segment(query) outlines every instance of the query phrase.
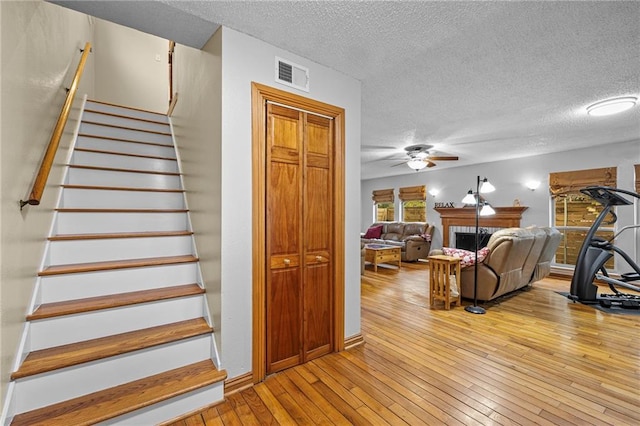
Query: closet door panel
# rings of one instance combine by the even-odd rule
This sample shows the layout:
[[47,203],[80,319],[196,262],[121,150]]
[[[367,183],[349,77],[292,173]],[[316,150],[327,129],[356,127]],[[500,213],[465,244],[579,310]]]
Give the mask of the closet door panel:
[[266,340],[267,372],[272,373],[299,364],[301,360],[303,325],[302,315],[303,303],[302,273],[303,269],[302,250],[302,184],[303,176],[301,162],[302,133],[304,126],[299,112],[285,108],[269,105],[267,142],[269,149],[267,155],[266,243],[269,272],[267,276],[266,299],[266,322],[267,336]]
[[305,183],[303,195],[304,201],[304,231],[305,265],[303,285],[304,301],[304,335],[303,340],[305,361],[321,356],[332,351],[332,337],[333,323],[332,303],[333,297],[332,291],[333,245],[332,230],[334,225],[332,195],[332,173],[330,153],[332,149],[332,121],[308,113],[307,117],[305,154]]
[[326,354],[332,352],[332,345],[331,332],[332,328],[331,287],[327,284],[330,282],[331,266],[328,262],[324,263],[320,262],[306,267],[304,279],[305,283],[304,289],[305,310],[304,315],[305,319],[304,326],[304,346],[305,362]]
[[269,337],[267,344],[267,372],[272,373],[299,364],[301,360],[301,343],[302,329],[300,309],[301,291],[299,267],[285,267],[281,269],[272,270],[267,302],[269,308],[267,312],[267,333]]

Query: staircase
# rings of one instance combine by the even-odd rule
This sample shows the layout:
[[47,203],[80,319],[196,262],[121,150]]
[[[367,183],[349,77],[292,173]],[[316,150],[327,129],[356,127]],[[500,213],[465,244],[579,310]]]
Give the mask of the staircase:
[[209,315],[175,147],[168,118],[162,115],[88,100],[85,106],[52,225],[20,348],[19,362],[11,377],[3,424],[20,425],[84,425],[97,423],[146,425],[161,422],[222,400],[225,371],[221,370]]

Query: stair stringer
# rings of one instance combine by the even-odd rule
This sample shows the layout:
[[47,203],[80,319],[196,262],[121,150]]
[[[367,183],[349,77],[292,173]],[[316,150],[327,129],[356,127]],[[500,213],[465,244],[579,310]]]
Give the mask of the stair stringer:
[[[181,157],[175,138],[175,134],[171,117],[168,117],[169,126],[171,130],[173,145],[175,149],[175,154],[177,159],[177,163],[181,188],[186,188],[184,181],[184,176]],[[196,257],[200,258],[197,249],[195,238],[195,232],[190,214],[188,214],[187,219],[188,228],[192,233],[193,249]],[[216,338],[214,332],[213,339],[214,363],[219,370],[223,368],[221,364],[221,359],[217,347]],[[209,324],[216,329],[216,324],[213,323],[213,318],[208,303],[205,303],[206,317]],[[205,287],[200,262],[197,262],[196,268],[197,266],[198,281],[204,289]],[[189,210],[190,212],[186,191],[183,193],[185,209]]]
[[[161,402],[108,420],[108,424],[123,424],[155,422],[169,419],[194,409],[215,403],[224,398],[224,383],[220,382]],[[181,162],[173,134],[173,128],[169,118],[168,123],[171,130],[171,138],[177,161],[180,185],[186,216],[187,230],[191,232],[191,252],[197,259],[198,255],[191,219],[188,210],[187,198],[184,189]],[[20,412],[15,409],[16,394],[20,392],[20,381],[12,380],[9,385],[0,423],[1,425],[9,424],[14,416]],[[26,357],[34,348],[31,340],[33,332],[32,321],[26,321],[23,330],[22,336],[15,359],[13,371],[17,371],[19,367]],[[38,276],[35,281],[33,293],[27,313],[31,314],[44,302],[42,296],[43,281],[46,277]],[[217,348],[214,332],[208,335],[209,356],[218,370],[222,370],[219,354]],[[213,326],[212,317],[207,302],[206,295],[196,296],[201,299],[201,307],[198,315],[204,318],[208,325]],[[44,247],[40,270],[44,270],[50,263],[52,241],[47,240]],[[75,130],[72,143],[67,154],[67,164],[71,164],[82,121],[79,120]],[[195,284],[204,289],[205,287],[199,260],[195,264]],[[50,237],[56,234],[60,217],[60,212],[54,210],[49,234]],[[61,206],[64,195],[65,188],[61,185],[58,191],[57,205]],[[69,165],[64,169],[62,184],[68,183],[69,175]],[[81,116],[85,113],[86,102],[86,95],[82,103]],[[65,374],[60,370],[53,373],[45,373],[45,375]],[[93,361],[94,364],[102,361]]]

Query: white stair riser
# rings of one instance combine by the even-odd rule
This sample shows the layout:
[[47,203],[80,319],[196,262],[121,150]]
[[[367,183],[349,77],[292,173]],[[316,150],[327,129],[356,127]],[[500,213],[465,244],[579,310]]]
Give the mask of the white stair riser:
[[82,118],[82,121],[94,122],[118,126],[131,128],[131,129],[152,131],[157,132],[170,133],[170,128],[168,123],[159,123],[134,119],[126,117],[117,116],[88,111],[85,111]]
[[141,268],[135,268],[49,276],[40,277],[40,303],[49,303],[115,294],[154,289],[182,285],[198,283],[199,281],[196,263],[179,264]]
[[86,189],[64,188],[61,202],[61,206],[65,208],[101,208],[124,209],[184,209],[184,195],[180,192],[156,192],[134,191],[102,190]]
[[55,234],[105,233],[126,232],[178,231],[184,230],[188,229],[187,214],[183,212],[179,213],[81,213],[59,212],[55,230]]
[[68,179],[67,183],[73,185],[82,185],[112,187],[129,187],[142,188],[165,189],[180,189],[180,179],[178,175],[170,175],[114,171],[77,168],[70,167],[68,174]]
[[98,424],[97,426],[118,425],[144,425],[159,424],[163,422],[177,417],[185,413],[193,412],[207,407],[216,402],[224,400],[224,382],[220,382],[210,386],[199,389],[140,410]]
[[17,380],[15,390],[15,412],[19,413],[50,405],[59,402],[102,390],[207,359],[211,359],[211,335],[209,334],[122,355],[49,372]]
[[139,118],[152,120],[157,121],[168,122],[168,118],[166,115],[157,113],[150,112],[127,108],[122,107],[114,105],[108,105],[91,101],[87,101],[85,109],[88,109],[128,116]]
[[79,133],[98,136],[145,142],[161,143],[168,145],[172,145],[172,139],[170,135],[131,130],[83,122],[80,127]]
[[176,158],[174,146],[166,146],[152,145],[97,138],[79,136],[76,143],[76,147],[81,148],[133,154],[157,156],[168,158]]
[[122,260],[130,259],[188,255],[194,253],[191,236],[178,236],[176,237],[132,238],[61,241],[51,241],[47,265],[55,265]]
[[177,160],[173,160],[138,157],[126,155],[119,155],[79,151],[75,150],[70,164],[83,165],[138,170],[176,173],[178,170]]
[[126,332],[190,319],[202,317],[204,313],[204,300],[202,295],[198,295],[129,306],[37,320],[31,322],[29,339],[32,351]]

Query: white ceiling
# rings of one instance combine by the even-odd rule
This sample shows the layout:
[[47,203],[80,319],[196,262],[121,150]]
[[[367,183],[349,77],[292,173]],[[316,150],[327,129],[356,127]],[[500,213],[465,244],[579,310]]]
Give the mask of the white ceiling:
[[460,156],[460,161],[437,161],[438,169],[583,148],[591,146],[638,140],[640,159],[640,105],[615,117],[588,117],[583,108],[595,101],[621,95],[640,96],[640,1],[579,2],[469,2],[277,1],[178,1],[162,0],[141,2],[121,1],[54,1],[94,15],[199,48],[220,25],[232,28],[344,73],[362,81],[362,179],[416,172],[403,165],[395,166],[406,157],[402,147],[418,143],[432,144],[439,153]]

